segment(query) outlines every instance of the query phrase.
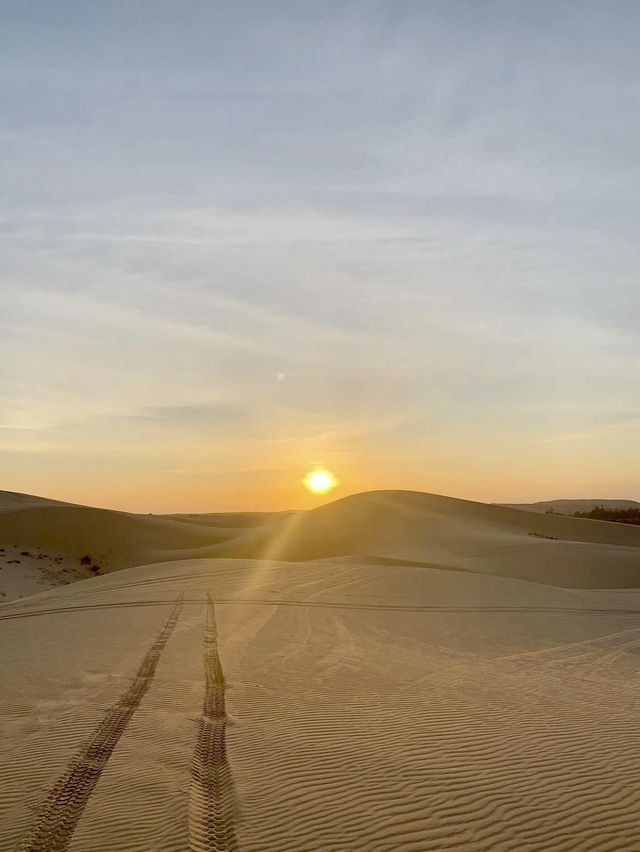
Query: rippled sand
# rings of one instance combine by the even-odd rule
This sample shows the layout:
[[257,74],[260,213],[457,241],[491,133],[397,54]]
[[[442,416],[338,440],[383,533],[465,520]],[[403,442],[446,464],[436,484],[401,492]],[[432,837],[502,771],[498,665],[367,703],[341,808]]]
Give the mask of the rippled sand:
[[0,848],[87,850],[228,850],[623,849],[638,846],[637,809],[640,797],[639,684],[640,594],[633,591],[570,591],[508,578],[345,557],[295,564],[240,560],[187,560],[135,568],[28,598],[0,608],[0,646],[4,671],[0,747]]

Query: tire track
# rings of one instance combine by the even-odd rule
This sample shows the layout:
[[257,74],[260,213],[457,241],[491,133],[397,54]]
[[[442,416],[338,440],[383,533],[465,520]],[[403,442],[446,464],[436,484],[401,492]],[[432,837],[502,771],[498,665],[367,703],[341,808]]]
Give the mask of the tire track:
[[214,602],[208,593],[205,637],[204,641],[205,695],[192,766],[192,775],[189,804],[189,852],[235,852],[238,848],[234,830],[235,800],[233,781],[226,753],[225,731],[228,719],[225,704],[225,679],[218,651],[217,632]]
[[49,792],[35,826],[19,847],[20,852],[62,852],[67,849],[77,824],[99,778],[128,724],[151,684],[161,655],[177,623],[182,606],[182,599],[180,595],[168,619],[144,658],[131,685],[121,697],[108,711],[85,746],[73,758],[65,771]]
[[[259,605],[285,607],[308,607],[324,609],[440,613],[466,613],[483,614],[517,613],[575,615],[636,616],[640,615],[640,609],[584,608],[520,606],[503,606],[403,605],[364,603],[347,603],[336,601],[331,601],[237,597],[216,597],[216,602],[229,605]],[[159,599],[155,600],[127,601],[100,604],[89,604],[30,610],[25,609],[0,615],[0,621],[18,619],[79,611],[83,612],[95,609],[110,609],[164,606],[171,604],[171,600]],[[200,598],[184,599],[184,605],[201,605],[204,601]]]

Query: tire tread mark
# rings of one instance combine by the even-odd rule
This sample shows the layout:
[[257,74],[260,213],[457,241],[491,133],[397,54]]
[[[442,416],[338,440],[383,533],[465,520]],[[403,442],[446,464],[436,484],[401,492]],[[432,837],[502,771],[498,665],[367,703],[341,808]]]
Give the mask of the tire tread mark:
[[[231,597],[221,597],[216,600],[223,604],[280,606],[346,610],[449,613],[460,612],[497,614],[504,613],[517,613],[573,615],[611,615],[634,616],[640,615],[640,608],[591,608],[512,606],[448,606],[399,604],[349,603],[334,601]],[[76,605],[52,608],[16,611],[0,615],[0,621],[96,609],[114,609],[131,607],[166,606],[172,602],[168,600],[145,600],[115,602],[104,604],[92,604]],[[200,605],[203,599],[188,599],[183,602],[187,605]]]
[[161,655],[177,623],[182,605],[182,596],[179,596],[167,621],[145,656],[130,686],[106,714],[82,749],[75,755],[62,775],[50,790],[34,827],[18,848],[22,852],[62,852],[67,849],[82,813],[107,763],[133,715],[151,684]]
[[194,852],[235,852],[238,848],[234,827],[235,817],[235,794],[231,772],[227,757],[225,736],[228,717],[226,713],[225,696],[226,683],[219,655],[214,601],[207,594],[206,626],[204,644],[205,694],[193,759],[189,806],[189,851]]

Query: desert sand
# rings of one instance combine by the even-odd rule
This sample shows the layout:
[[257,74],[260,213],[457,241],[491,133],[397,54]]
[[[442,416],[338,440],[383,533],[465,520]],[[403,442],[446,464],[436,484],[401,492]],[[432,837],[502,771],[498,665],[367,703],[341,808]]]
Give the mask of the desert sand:
[[100,575],[0,605],[1,706],[0,721],[0,850],[296,850],[541,850],[634,849],[640,847],[640,740],[637,722],[640,703],[640,527],[540,514],[413,492],[373,492],[343,499],[309,512],[272,515],[140,516],[8,496],[0,513],[0,545],[45,549],[73,561],[87,553],[99,562]]

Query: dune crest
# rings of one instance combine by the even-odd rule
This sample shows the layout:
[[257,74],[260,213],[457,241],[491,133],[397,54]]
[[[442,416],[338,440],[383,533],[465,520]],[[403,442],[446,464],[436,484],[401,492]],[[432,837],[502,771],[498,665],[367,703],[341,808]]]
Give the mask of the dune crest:
[[[156,562],[198,558],[225,557],[291,561],[303,561],[336,556],[377,557],[528,580],[570,588],[633,588],[640,585],[640,527],[537,513],[418,492],[380,491],[353,495],[307,512],[151,516],[54,503],[31,498],[5,500],[0,516],[0,556],[7,560],[15,541],[30,547],[53,549],[75,563],[87,554],[100,573]],[[30,584],[22,594],[36,591],[37,586]]]
[[529,580],[557,586],[581,588],[619,588],[640,586],[640,528],[581,519],[531,513],[520,510],[418,492],[396,491],[379,491],[350,496],[286,520],[276,528],[261,530],[245,542],[227,545],[226,555],[288,560],[316,559],[340,555],[377,556]]

